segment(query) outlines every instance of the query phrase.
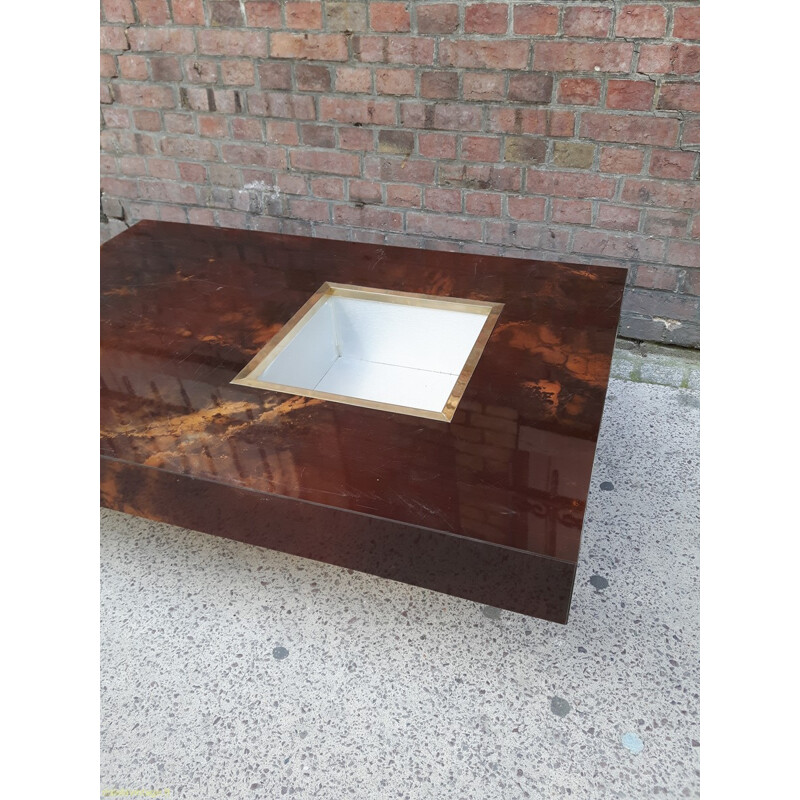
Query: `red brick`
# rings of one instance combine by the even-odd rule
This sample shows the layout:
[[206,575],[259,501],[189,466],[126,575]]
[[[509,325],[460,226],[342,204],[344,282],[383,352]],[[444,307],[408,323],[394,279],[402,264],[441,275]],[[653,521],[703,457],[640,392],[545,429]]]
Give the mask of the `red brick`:
[[206,168],[202,165],[189,162],[179,162],[178,167],[181,180],[191,183],[206,183],[207,177]]
[[440,63],[444,66],[497,69],[523,69],[527,67],[530,42],[521,40],[481,41],[453,40],[445,40],[440,43]]
[[680,266],[693,267],[700,267],[700,247],[698,243],[690,242],[671,241],[668,245],[666,260],[669,264]]
[[501,142],[499,138],[476,136],[464,136],[462,139],[462,159],[475,162],[498,162],[500,158],[500,146]]
[[668,83],[661,86],[657,106],[659,110],[681,110],[697,112],[700,110],[700,83]]
[[530,137],[518,137],[506,136],[505,143],[504,160],[508,162],[524,163],[529,164],[543,164],[547,153],[547,143],[545,139]]
[[211,142],[179,138],[168,138],[161,139],[161,150],[164,155],[201,161],[217,161],[217,153],[215,145]]
[[367,3],[354,3],[349,0],[343,0],[343,2],[333,2],[329,0],[325,4],[325,22],[327,31],[345,31],[354,32],[367,30]]
[[690,227],[690,237],[697,239],[700,237],[700,213],[695,214]]
[[547,42],[537,42],[534,51],[534,69],[560,71],[595,71],[595,67],[604,72],[623,72],[627,73],[630,69],[633,52],[633,44],[626,42],[585,43],[575,42]]
[[455,32],[458,26],[458,6],[454,3],[445,3],[420,6],[416,7],[417,29],[420,34],[451,33]]
[[589,78],[565,78],[559,81],[557,93],[558,102],[565,104],[588,105],[595,106],[599,104],[601,89],[601,85],[598,80]]
[[563,24],[563,30],[565,37],[605,38],[609,35],[612,12],[610,8],[594,7],[568,7],[564,9]]
[[618,11],[615,31],[617,36],[635,38],[662,38],[666,31],[666,12],[662,5],[628,5],[623,7]]
[[327,97],[321,97],[319,101],[319,120],[324,121],[336,121],[340,122],[382,125],[394,125],[396,120],[395,105],[393,101],[379,100],[362,100],[349,98]]
[[262,123],[260,120],[241,118],[235,118],[230,121],[233,138],[237,140],[256,141],[262,141],[263,135]]
[[333,126],[325,126],[314,124],[302,124],[300,128],[302,138],[304,146],[331,148],[335,148],[335,130]]
[[[106,26],[101,26],[100,31],[100,44],[101,50],[122,51],[127,50],[129,46],[126,34],[126,30],[120,27]],[[127,29],[132,31],[135,29]]]
[[540,36],[550,36],[558,33],[558,18],[559,10],[557,6],[537,5],[515,5],[514,10],[513,33]]
[[386,186],[387,205],[410,208],[419,208],[421,205],[421,191],[419,187],[401,184],[390,184]]
[[581,138],[604,141],[651,145],[670,147],[677,143],[679,120],[640,116],[617,115],[592,112],[585,112],[581,118],[580,134]]
[[543,198],[531,198],[525,197],[509,196],[507,200],[509,217],[519,220],[530,221],[545,221],[546,200]]
[[503,100],[505,92],[505,77],[503,73],[489,73],[465,72],[463,76],[463,100]]
[[106,22],[134,22],[134,18],[133,9],[130,0],[102,0],[102,6]]
[[360,164],[358,155],[347,153],[339,153],[327,151],[316,151],[304,149],[300,150],[293,150],[290,155],[291,165],[294,169],[300,169],[317,172],[354,176],[358,176],[360,172]]
[[388,156],[373,157],[364,157],[364,177],[378,179],[385,181],[430,184],[434,181],[435,166],[432,162],[424,160],[412,160],[406,157],[393,158]]
[[218,79],[218,62],[210,59],[200,59],[193,57],[185,60],[184,64],[187,80],[192,83],[216,83]]
[[645,217],[644,232],[649,235],[674,237],[675,238],[683,238],[686,234],[687,224],[689,217],[689,212],[668,211],[657,209],[648,209],[645,213]]
[[246,2],[245,7],[247,23],[248,27],[261,27],[265,28],[278,29],[282,27],[280,4],[277,0],[273,2]]
[[110,107],[102,110],[102,114],[105,125],[112,128],[130,128],[130,116],[128,110],[115,107]]
[[289,214],[302,219],[315,221],[328,222],[330,218],[329,207],[329,203],[322,201],[303,198],[293,198],[289,200]]
[[192,30],[181,28],[165,28],[161,29],[147,28],[127,28],[131,51],[146,52],[162,52],[184,54],[193,53],[195,48]]
[[138,110],[133,112],[133,118],[135,127],[140,130],[151,131],[160,131],[162,127],[161,115],[157,112],[153,111]]
[[113,97],[111,93],[111,89],[109,83],[100,83],[100,104],[109,104],[113,102]]
[[592,230],[580,230],[575,233],[573,244],[573,251],[577,253],[624,259],[641,259],[649,261],[659,261],[663,259],[664,251],[664,240],[647,238],[642,236],[620,236]]
[[271,33],[271,57],[279,58],[308,59],[330,61],[346,61],[348,57],[346,39],[343,34],[298,34],[282,32]]
[[426,38],[404,37],[388,37],[388,42],[386,50],[386,60],[391,63],[409,64],[415,66],[431,65],[434,61],[434,40]]
[[491,108],[489,115],[489,130],[495,132],[502,132],[520,134],[524,133],[544,135],[558,137],[570,137],[574,136],[575,116],[572,112],[562,111],[547,111],[538,109],[522,108]]
[[415,94],[415,74],[413,69],[381,69],[375,71],[375,88],[377,94],[386,95],[411,95]]
[[649,172],[652,177],[679,179],[689,179],[693,176],[697,155],[690,152],[671,150],[652,150]]
[[298,89],[302,91],[328,92],[331,87],[331,77],[329,68],[325,66],[305,64],[296,64],[295,71],[295,75]]
[[348,197],[351,202],[378,203],[382,203],[382,193],[381,184],[377,182],[354,180],[348,181]]
[[157,108],[175,108],[175,97],[173,89],[169,87],[140,85],[116,84],[113,90],[116,101],[124,105]]
[[683,291],[687,294],[697,296],[700,294],[700,270],[690,269],[684,271]]
[[669,266],[662,266],[640,265],[636,267],[633,284],[639,287],[673,292],[677,291],[678,285],[678,280],[681,274],[681,271]]
[[684,122],[683,129],[681,136],[681,146],[699,146],[700,142],[700,124],[699,119],[689,119]]
[[152,177],[164,180],[176,180],[178,177],[178,172],[176,162],[170,159],[163,159],[149,158],[147,161],[148,174]]
[[202,26],[205,25],[205,18],[202,0],[172,0],[172,14],[175,24],[196,25]]
[[199,52],[211,55],[235,56],[266,57],[267,53],[266,34],[258,31],[244,31],[207,29],[197,31],[197,43]]
[[147,60],[144,56],[125,54],[118,57],[118,64],[121,77],[128,80],[148,80]]
[[336,92],[357,93],[368,93],[372,91],[372,74],[369,68],[337,67],[335,77]]
[[664,182],[657,180],[648,180],[627,178],[623,184],[622,200],[627,203],[645,206],[656,206],[664,208],[683,209],[699,209],[699,188],[696,184]]
[[517,166],[501,166],[485,164],[470,164],[468,165],[441,165],[440,170],[440,177],[443,185],[462,185],[468,188],[478,188],[503,192],[519,192],[521,188],[523,167]]
[[590,224],[592,217],[592,203],[587,201],[577,200],[565,200],[554,198],[552,202],[551,221],[554,222],[568,224]]
[[356,58],[361,61],[369,63],[380,62],[384,62],[388,60],[388,41],[387,37],[377,36],[358,36],[353,38],[353,51]]
[[530,104],[543,103],[549,103],[552,97],[553,79],[551,75],[538,73],[530,73],[522,75],[512,75],[509,80],[508,99],[512,101],[525,102]]
[[425,208],[433,211],[455,213],[460,213],[462,209],[462,198],[461,191],[457,189],[448,189],[426,188],[425,193]]
[[187,208],[187,215],[189,223],[193,224],[211,226],[215,225],[213,213],[212,209],[198,208]]
[[228,133],[227,122],[225,118],[220,116],[198,116],[198,132],[200,136],[211,138],[217,138],[221,139],[226,138]]
[[360,128],[356,127],[350,128],[339,126],[339,141],[340,149],[345,150],[372,151],[374,146],[374,132],[369,129]]
[[315,178],[311,180],[311,192],[316,196],[327,199],[344,200],[344,182],[342,178],[323,177],[321,178]]
[[266,141],[273,144],[294,145],[299,144],[299,139],[296,122],[283,120],[268,120],[266,126]]
[[178,133],[191,134],[195,133],[195,128],[194,115],[187,113],[164,113],[164,119],[165,129],[170,133]]
[[287,63],[268,62],[259,66],[258,71],[261,87],[264,89],[291,89],[291,65]]
[[681,39],[700,40],[700,10],[699,6],[680,6],[674,9],[673,36]]
[[377,32],[408,32],[410,28],[410,16],[406,3],[398,2],[370,2],[369,8],[370,28]]
[[434,105],[433,120],[433,127],[438,129],[468,131],[477,131],[482,129],[482,108],[469,105],[442,103],[438,103]]
[[465,197],[465,209],[468,214],[473,214],[485,217],[499,217],[501,213],[501,207],[502,195],[477,192],[472,193],[467,193]]
[[223,83],[234,85],[253,85],[255,81],[253,63],[250,61],[222,61],[220,65],[221,69]]
[[639,174],[643,168],[644,156],[644,152],[640,149],[608,147],[601,147],[599,166],[601,172],[625,174]]
[[594,226],[605,229],[634,232],[638,230],[641,215],[641,211],[637,208],[600,203],[598,210],[598,214]]
[[322,26],[322,21],[321,4],[318,0],[312,2],[285,2],[285,9],[286,27],[291,29],[314,30],[319,30]]
[[410,233],[415,233],[442,238],[462,239],[476,241],[481,241],[481,222],[477,220],[466,220],[456,217],[441,215],[431,215],[414,212],[407,212],[406,229]]
[[300,119],[314,119],[316,115],[313,98],[305,95],[295,95],[277,92],[270,92],[262,94],[248,94],[248,104],[251,115],[266,116],[281,118]]
[[468,5],[465,12],[464,33],[495,34],[506,33],[508,26],[508,5],[504,3],[482,3]]
[[458,75],[456,72],[444,71],[427,71],[422,73],[420,83],[420,95],[425,98],[444,99],[455,99],[458,95]]
[[[150,58],[150,67],[153,80],[157,82],[180,82],[182,78],[180,63],[178,58],[173,56],[155,58]],[[214,73],[216,78],[216,68]]]
[[537,170],[528,168],[526,189],[529,194],[536,194],[548,196],[574,198],[588,198],[611,199],[614,195],[617,180],[585,172],[564,172]]
[[104,78],[111,78],[117,76],[117,65],[113,56],[109,54],[101,54],[100,59],[100,76]]
[[649,81],[608,80],[606,96],[606,107],[612,109],[651,110],[655,89],[654,84]]
[[418,135],[420,155],[434,159],[454,159],[456,156],[456,136],[451,134],[431,133],[421,133]]
[[228,145],[222,144],[221,149],[222,159],[225,163],[246,166],[255,165],[263,167],[281,168],[287,166],[283,148],[266,145]]
[[166,0],[136,0],[136,4],[138,12],[140,24],[154,26],[164,26],[169,20],[170,15]]
[[382,231],[389,230],[402,231],[402,213],[368,206],[361,207],[345,206],[341,205],[334,208],[334,222],[341,224],[362,228],[370,228]]
[[648,74],[697,74],[700,69],[700,47],[695,45],[676,44],[651,44],[643,45],[639,57],[638,72]]

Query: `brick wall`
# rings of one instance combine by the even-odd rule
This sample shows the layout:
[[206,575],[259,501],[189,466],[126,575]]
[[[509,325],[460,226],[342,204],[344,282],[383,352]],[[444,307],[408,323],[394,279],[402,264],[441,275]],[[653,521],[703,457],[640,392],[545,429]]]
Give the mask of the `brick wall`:
[[623,336],[695,346],[698,342],[699,240],[699,2],[522,2],[331,0],[101,0],[101,218],[106,237],[141,219],[160,219],[402,245],[629,267],[629,283],[620,331]]

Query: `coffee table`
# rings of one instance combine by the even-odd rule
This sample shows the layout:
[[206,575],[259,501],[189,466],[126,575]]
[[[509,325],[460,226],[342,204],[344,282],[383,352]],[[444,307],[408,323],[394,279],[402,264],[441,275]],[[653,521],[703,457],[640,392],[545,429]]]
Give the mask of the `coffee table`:
[[[432,251],[172,223],[145,221],[134,226],[101,247],[101,504],[109,508],[420,586],[489,605],[562,623],[568,618],[595,449],[601,421],[626,274],[622,269]],[[317,391],[319,375],[303,381],[304,366],[328,347],[315,340],[288,353],[279,383],[260,378],[259,367],[303,329],[302,311],[334,291],[339,286],[341,325],[349,325],[350,305],[367,321],[358,344],[332,348],[329,358],[348,357],[334,391]],[[350,396],[347,380],[377,342],[402,356],[414,341],[405,364],[380,364],[364,379],[366,399]],[[429,387],[422,368],[454,385],[440,413],[422,408]],[[483,313],[481,322],[458,317],[478,338],[464,345],[445,315]],[[437,366],[440,351],[467,357],[463,367]],[[385,330],[382,307],[361,315],[369,300],[386,301]]]

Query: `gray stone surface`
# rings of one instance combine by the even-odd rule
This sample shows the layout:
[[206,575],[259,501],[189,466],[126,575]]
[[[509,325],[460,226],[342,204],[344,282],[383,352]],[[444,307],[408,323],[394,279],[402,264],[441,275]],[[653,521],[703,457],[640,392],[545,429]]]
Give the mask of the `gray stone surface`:
[[698,392],[616,378],[611,384],[595,466],[570,622],[561,626],[409,586],[108,511],[102,511],[102,668],[101,789],[170,789],[172,798],[382,798],[510,800],[517,799],[699,797]]

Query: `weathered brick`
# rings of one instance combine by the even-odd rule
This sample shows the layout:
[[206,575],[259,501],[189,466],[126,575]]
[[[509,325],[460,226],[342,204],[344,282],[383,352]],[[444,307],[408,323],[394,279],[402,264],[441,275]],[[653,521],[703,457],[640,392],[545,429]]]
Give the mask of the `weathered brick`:
[[649,172],[653,177],[678,179],[690,179],[694,172],[697,157],[695,153],[673,150],[652,150]]
[[381,183],[369,181],[351,180],[348,183],[348,197],[351,202],[374,203],[382,203],[382,192]]
[[534,69],[557,71],[594,71],[626,73],[630,70],[634,44],[626,42],[606,42],[602,43],[586,42],[554,42],[546,41],[536,43],[534,51]]
[[379,32],[406,32],[410,30],[410,16],[407,4],[403,2],[370,2],[369,9],[369,17],[372,30]]
[[173,56],[166,56],[164,57],[154,57],[150,58],[150,68],[153,80],[159,82],[180,82],[182,78],[181,68],[179,59]]
[[316,196],[327,199],[339,200],[343,200],[345,196],[344,185],[344,180],[340,178],[326,177],[313,178],[311,181],[311,192]]
[[197,31],[197,44],[199,52],[211,55],[234,56],[267,57],[267,42],[265,33],[259,31],[207,29]]
[[538,36],[551,36],[558,33],[558,23],[559,7],[554,5],[515,5],[514,9],[513,28],[514,33]]
[[218,81],[218,62],[210,59],[199,59],[192,57],[184,61],[184,67],[187,80],[192,83],[202,83],[213,84]]
[[264,137],[263,128],[263,124],[260,120],[241,118],[234,118],[230,120],[231,132],[235,140],[262,141]]
[[359,32],[367,30],[367,3],[348,2],[325,2],[326,27],[327,31],[336,31]]
[[401,213],[368,206],[358,207],[339,205],[334,208],[333,220],[337,223],[362,228],[370,228],[382,231],[389,230],[402,231],[403,218]]
[[534,104],[547,103],[551,102],[553,87],[553,76],[545,73],[531,73],[519,75],[512,75],[509,80],[508,100]]
[[279,168],[286,166],[286,160],[283,148],[266,145],[243,145],[239,144],[231,145],[222,144],[220,148],[223,162],[238,165],[254,165],[265,167]]
[[154,26],[163,26],[169,21],[170,15],[166,0],[136,0],[136,4],[138,12],[140,24]]
[[584,200],[567,200],[555,198],[552,200],[551,215],[551,221],[564,224],[589,225],[592,219],[592,203]]
[[100,44],[101,50],[118,51],[124,51],[128,49],[129,42],[124,28],[112,26],[101,26],[100,31]]
[[330,220],[329,203],[319,200],[313,200],[305,198],[290,198],[289,203],[289,215],[305,220],[310,220],[326,222]]
[[217,157],[216,147],[212,142],[189,139],[168,137],[161,140],[161,150],[164,155],[187,159],[203,161],[215,161]]
[[102,110],[102,115],[105,126],[113,128],[124,128],[126,129],[130,127],[130,115],[128,110],[115,107],[109,107]]
[[131,51],[142,52],[161,52],[181,54],[192,53],[195,48],[192,30],[181,28],[136,28],[132,27],[127,29],[127,37]]
[[406,157],[393,158],[389,155],[377,157],[364,157],[364,177],[385,181],[417,183],[422,184],[431,184],[434,178],[435,170],[435,165],[430,161],[410,159]]
[[439,165],[440,186],[459,186],[470,189],[480,189],[505,192],[519,192],[521,188],[523,168],[518,166],[502,166],[483,164],[455,164],[451,165]]
[[259,2],[246,2],[245,7],[247,23],[248,27],[277,29],[282,26],[280,3],[276,0],[272,2]]
[[298,63],[295,68],[295,76],[298,90],[305,91],[325,92],[330,90],[331,86],[331,77],[329,68],[325,66]]
[[294,145],[299,144],[298,124],[296,122],[287,120],[268,120],[266,124],[266,141],[273,144]]
[[176,104],[174,90],[170,87],[116,83],[113,88],[113,93],[116,101],[124,105],[155,108],[174,108]]
[[117,76],[117,65],[114,57],[109,54],[101,54],[100,59],[100,76],[103,78],[111,78]]
[[664,208],[689,209],[695,209],[699,207],[699,187],[693,184],[665,182],[657,180],[650,180],[629,178],[624,181],[622,195],[622,200],[627,203],[645,206],[658,206]]
[[372,73],[369,68],[359,67],[337,67],[335,75],[335,84],[337,92],[351,93],[370,93],[372,90]]
[[677,291],[679,278],[683,272],[670,266],[638,265],[635,270],[633,285],[649,289],[673,292]]
[[133,116],[134,126],[140,130],[149,131],[160,131],[162,128],[162,122],[160,113],[156,111],[138,110],[133,112]]
[[602,7],[577,7],[573,6],[564,8],[563,21],[563,29],[564,35],[570,37],[605,38],[609,35],[612,13],[611,9]]
[[456,136],[452,134],[432,133],[421,133],[418,134],[419,140],[419,149],[420,155],[434,159],[452,159],[456,158]]
[[187,113],[165,113],[164,118],[165,130],[170,133],[183,134],[191,134],[195,132],[195,126],[194,115]]
[[595,146],[588,143],[555,141],[553,147],[553,162],[556,166],[568,168],[590,169],[593,163],[595,151]]
[[662,38],[666,31],[666,11],[662,5],[625,5],[618,11],[615,29],[617,36],[633,38]]
[[433,127],[438,129],[468,131],[477,131],[482,129],[482,108],[474,106],[451,103],[438,103],[434,105],[433,120]]
[[148,174],[152,177],[158,178],[162,180],[175,180],[179,177],[175,160],[151,158],[147,160]]
[[430,5],[416,6],[417,30],[420,34],[445,34],[455,32],[458,27],[458,6],[454,3],[439,3]]
[[406,230],[411,233],[433,236],[438,238],[476,240],[481,240],[481,222],[477,220],[462,219],[462,218],[444,215],[428,215],[415,212],[408,212],[406,219]]
[[680,110],[696,112],[700,111],[700,85],[696,83],[666,83],[661,86],[657,106],[659,110]]
[[699,119],[686,119],[683,125],[680,142],[682,146],[699,146],[700,142],[700,126]]
[[244,23],[244,19],[242,13],[242,7],[237,0],[209,0],[209,5],[211,25],[215,27],[241,27]]
[[347,127],[339,126],[339,145],[341,150],[373,151],[374,147],[374,130],[357,127]]
[[462,139],[462,150],[461,148],[462,159],[475,162],[497,162],[500,158],[501,140],[497,137],[471,136],[464,136]]
[[637,208],[616,205],[604,203],[600,203],[598,209],[597,217],[595,223],[596,227],[611,230],[634,232],[638,230],[642,212]]
[[127,22],[131,23],[135,21],[131,0],[102,0],[102,6],[106,22]]
[[465,14],[464,29],[465,33],[490,34],[496,34],[505,33],[508,28],[508,3],[488,3],[471,4],[466,7]]
[[505,161],[533,164],[542,164],[546,158],[547,150],[547,143],[545,139],[530,137],[523,137],[507,136],[505,142]]
[[181,25],[197,25],[201,26],[205,25],[205,15],[202,0],[172,0],[172,16],[175,23]]
[[300,125],[300,131],[302,139],[304,145],[312,147],[327,148],[335,148],[335,128],[332,126],[326,126],[309,123]]
[[377,99],[373,100],[332,97],[321,97],[319,101],[319,120],[324,121],[336,121],[340,122],[382,125],[393,125],[396,121],[396,110],[394,101]]
[[670,264],[689,267],[700,267],[700,247],[697,242],[672,241],[668,244],[666,260]]
[[546,171],[528,169],[526,179],[526,189],[529,194],[535,194],[559,197],[611,199],[614,195],[616,184],[614,179],[590,173]]
[[487,73],[473,72],[465,72],[463,76],[463,100],[502,100],[505,95],[505,77],[502,72]]
[[662,146],[667,147],[674,146],[677,142],[679,127],[679,120],[644,116],[632,116],[585,112],[581,118],[580,135],[583,138],[603,141]]
[[537,109],[500,107],[491,109],[489,113],[488,131],[520,134],[525,133],[560,137],[569,137],[574,136],[575,116],[572,112],[560,111],[548,111]]
[[673,37],[682,39],[695,40],[700,40],[700,10],[699,6],[679,6],[674,9],[673,16]]
[[316,151],[305,149],[290,151],[290,161],[293,168],[317,172],[354,176],[360,175],[360,164],[358,156],[354,154],[323,151]]
[[197,120],[198,126],[198,132],[200,136],[211,138],[217,138],[221,139],[226,137],[228,133],[227,122],[223,116],[199,116]]
[[574,234],[573,249],[577,253],[629,260],[642,259],[648,261],[661,261],[664,256],[664,240],[635,235],[626,236],[609,234],[605,232],[581,229]]
[[258,71],[260,84],[263,89],[291,89],[292,84],[291,69],[291,65],[286,63],[269,62],[258,66]]
[[424,205],[427,209],[439,212],[448,213],[460,213],[462,209],[462,194],[460,190],[448,189],[442,189],[427,187],[425,191]]
[[565,78],[559,81],[557,93],[558,102],[565,104],[588,105],[595,106],[599,104],[601,92],[601,85],[599,80],[588,78]]
[[689,211],[669,211],[658,209],[649,209],[645,212],[644,232],[649,235],[680,238],[685,237],[689,218]]
[[401,154],[408,154],[412,152],[414,148],[414,135],[412,131],[392,130],[381,130],[378,135],[378,152],[384,153]]
[[530,42],[519,40],[477,41],[461,40],[443,40],[440,44],[439,53],[440,63],[444,66],[497,69],[523,69],[527,66]]
[[654,84],[649,81],[608,80],[606,96],[606,107],[610,109],[649,110],[652,106],[655,89]]
[[273,32],[270,38],[270,53],[272,58],[285,58],[330,61],[346,61],[348,57],[346,38],[344,34],[302,34],[282,32]]
[[318,1],[312,2],[305,1],[299,2],[295,2],[288,0],[285,4],[285,12],[286,26],[291,29],[312,30],[319,30],[322,26],[322,12],[321,5]]
[[458,95],[458,73],[449,71],[426,71],[421,74],[420,83],[420,95],[425,98],[442,99],[455,99]]
[[641,149],[610,147],[601,147],[599,166],[601,172],[605,172],[619,174],[638,174],[642,171],[644,160],[644,153]]
[[254,67],[252,61],[237,60],[233,61],[222,61],[220,65],[223,83],[233,85],[253,85],[255,81],[254,74]]
[[434,64],[434,41],[428,38],[396,37],[387,38],[386,55],[385,60],[391,63],[409,64],[415,66],[422,66]]
[[118,57],[117,61],[121,78],[128,80],[148,80],[148,69],[146,57],[139,55],[127,54],[123,54]]
[[686,294],[690,295],[699,296],[700,292],[700,271],[695,269],[688,269],[684,271],[683,290]]
[[639,57],[638,72],[646,74],[697,74],[700,69],[700,46],[675,43],[673,44],[643,44]]
[[508,196],[507,200],[508,214],[512,219],[531,221],[545,221],[546,201],[544,198],[530,197]]
[[413,95],[415,92],[415,74],[413,69],[408,69],[396,68],[394,69],[379,69],[375,71],[375,85],[376,93],[380,95]]
[[479,192],[470,192],[465,195],[465,213],[477,215],[483,217],[496,217],[500,215],[502,202],[502,195]]

